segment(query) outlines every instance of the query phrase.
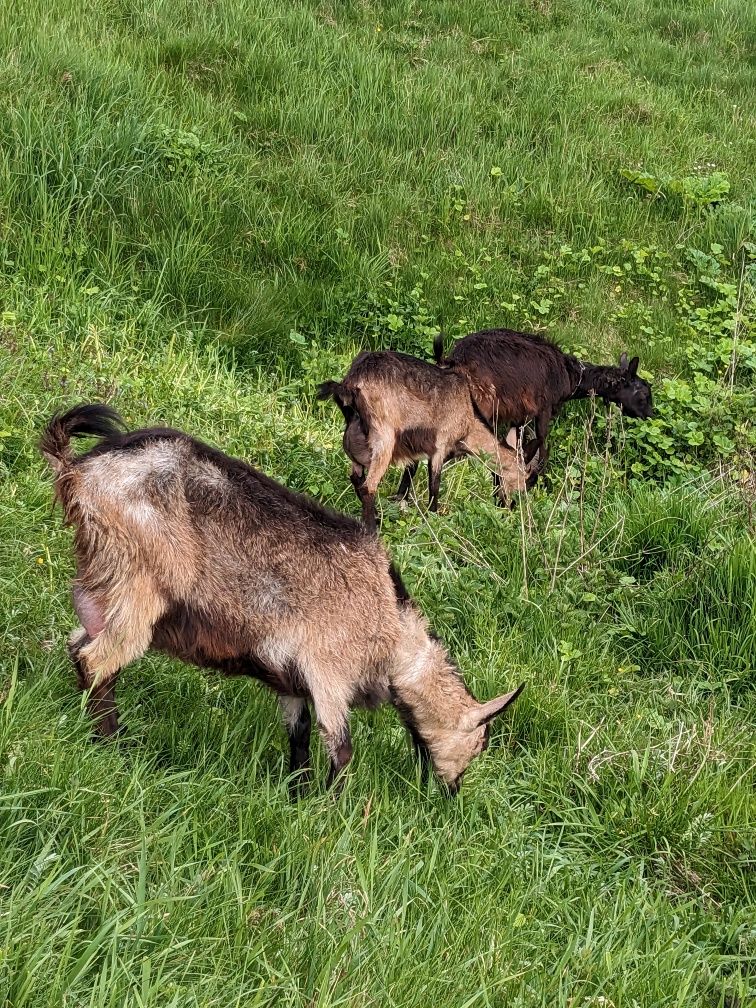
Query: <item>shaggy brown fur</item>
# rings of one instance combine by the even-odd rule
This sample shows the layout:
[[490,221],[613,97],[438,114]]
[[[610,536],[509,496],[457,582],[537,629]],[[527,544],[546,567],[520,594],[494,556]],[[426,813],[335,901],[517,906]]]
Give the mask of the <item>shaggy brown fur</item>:
[[593,394],[619,405],[625,415],[645,420],[653,414],[650,385],[637,377],[638,357],[628,363],[626,354],[621,355],[619,367],[584,364],[542,337],[503,329],[495,329],[470,334],[457,342],[444,361],[442,340],[438,337],[434,347],[437,362],[468,377],[474,404],[486,420],[495,427],[521,429],[531,420],[535,420],[535,436],[524,450],[525,461],[529,462],[538,454],[540,472],[546,463],[546,440],[552,419],[564,402]]
[[[441,779],[454,790],[467,766],[484,747],[489,718],[506,708],[519,690],[482,705],[468,692],[440,642],[433,640],[382,546],[354,519],[331,512],[240,462],[176,430],[157,428],[124,433],[118,416],[105,406],[79,406],[49,422],[40,447],[55,472],[55,492],[73,529],[77,570],[72,599],[82,625],[71,635],[70,652],[100,736],[119,731],[115,688],[120,669],[152,648],[200,666],[258,678],[278,694],[289,735],[291,772],[306,778],[309,768],[310,703],[331,761],[331,781],[352,758],[348,711],[353,707],[394,701],[421,751],[427,754]],[[74,458],[70,438],[97,434],[102,440],[93,450]]]
[[344,450],[352,462],[351,479],[362,505],[364,523],[371,531],[376,529],[375,498],[378,486],[390,464],[406,465],[420,458],[429,458],[429,505],[431,512],[437,509],[442,466],[445,460],[458,456],[486,453],[494,460],[497,490],[501,501],[507,503],[511,492],[524,489],[524,473],[512,448],[498,441],[492,430],[475,410],[466,375],[442,368],[405,354],[386,351],[361,353],[356,357],[342,382],[324,382],[317,391],[320,399],[333,398],[342,411],[346,423],[343,441]]

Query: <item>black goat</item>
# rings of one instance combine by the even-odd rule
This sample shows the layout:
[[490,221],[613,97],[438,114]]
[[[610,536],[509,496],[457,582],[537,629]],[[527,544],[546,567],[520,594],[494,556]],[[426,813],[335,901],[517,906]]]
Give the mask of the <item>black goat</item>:
[[520,436],[525,425],[532,420],[535,424],[535,436],[524,448],[524,459],[527,464],[539,453],[539,471],[543,470],[547,458],[546,441],[553,417],[566,401],[594,395],[620,406],[624,415],[639,419],[648,419],[653,411],[650,384],[637,376],[638,356],[628,362],[627,353],[622,353],[618,366],[587,364],[559,349],[554,343],[540,336],[503,329],[495,329],[468,334],[455,344],[448,356],[444,358],[442,337],[436,337],[434,352],[438,364],[465,373],[476,408],[487,422],[502,429],[517,428]]

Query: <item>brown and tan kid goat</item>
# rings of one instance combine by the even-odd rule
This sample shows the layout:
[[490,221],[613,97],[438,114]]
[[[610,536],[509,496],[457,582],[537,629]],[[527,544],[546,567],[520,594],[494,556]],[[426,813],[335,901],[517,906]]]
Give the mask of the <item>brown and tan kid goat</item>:
[[342,447],[352,462],[351,480],[362,505],[363,521],[370,530],[376,530],[375,500],[377,488],[390,464],[408,465],[423,457],[428,459],[429,509],[437,510],[442,466],[448,458],[485,453],[493,460],[496,491],[501,502],[508,503],[512,492],[525,489],[525,471],[519,464],[517,454],[509,444],[500,442],[490,426],[475,408],[466,375],[399,352],[362,352],[355,358],[343,380],[323,382],[318,389],[318,399],[333,398],[346,419]]
[[[203,667],[259,679],[278,694],[290,742],[290,770],[300,784],[310,773],[311,704],[330,760],[330,783],[351,759],[350,708],[392,702],[402,718],[425,765],[428,761],[453,793],[470,763],[486,747],[490,721],[515,699],[522,687],[482,704],[469,693],[441,643],[433,637],[380,543],[357,521],[335,513],[275,482],[250,466],[174,429],[156,428],[125,432],[117,413],[103,405],[82,405],[52,419],[42,437],[41,450],[55,472],[55,493],[74,532],[76,567],[72,602],[82,624],[70,637],[69,650],[99,736],[110,736],[119,730],[115,691],[120,670],[151,648]],[[76,458],[69,442],[77,436],[98,436],[99,444]]]

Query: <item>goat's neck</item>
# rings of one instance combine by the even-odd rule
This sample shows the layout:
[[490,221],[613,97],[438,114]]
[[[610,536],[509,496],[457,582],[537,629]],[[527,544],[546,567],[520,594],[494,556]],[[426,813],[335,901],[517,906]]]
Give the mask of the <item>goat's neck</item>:
[[437,735],[456,727],[477,703],[467,690],[461,678],[451,663],[442,644],[428,635],[417,613],[410,611],[408,615],[411,626],[407,626],[399,655],[391,676],[393,690],[398,701],[408,709],[419,732],[429,742]]
[[584,398],[591,394],[602,397],[608,394],[615,383],[618,369],[612,366],[590,364],[581,362],[576,358],[571,358],[574,388],[570,398],[575,399]]

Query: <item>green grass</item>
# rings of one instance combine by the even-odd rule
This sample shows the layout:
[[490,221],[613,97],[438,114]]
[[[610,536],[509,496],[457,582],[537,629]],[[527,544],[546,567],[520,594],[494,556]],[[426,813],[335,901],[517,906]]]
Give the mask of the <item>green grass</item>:
[[[561,1008],[748,1008],[756,1002],[756,755],[753,462],[756,361],[753,333],[754,9],[743,3],[560,0],[464,3],[145,0],[32,1],[0,10],[0,537],[0,1004],[3,1008],[238,1005]],[[71,537],[51,508],[51,482],[35,449],[39,430],[53,410],[83,399],[109,399],[133,423],[170,422],[250,460],[289,484],[356,514],[336,411],[314,403],[315,382],[338,374],[361,345],[392,345],[426,353],[439,326],[451,335],[494,324],[544,328],[596,361],[636,351],[655,388],[659,417],[642,427],[577,404],[554,427],[550,491],[539,489],[510,514],[492,505],[485,467],[459,463],[444,472],[441,515],[384,503],[384,536],[417,599],[482,698],[526,680],[529,686],[452,802],[423,784],[393,712],[354,716],[356,756],[340,799],[317,791],[295,806],[286,799],[284,743],[273,698],[257,684],[222,681],[153,655],[125,673],[119,695],[134,745],[94,747],[63,647],[70,628]],[[716,208],[682,197],[715,173],[725,174],[730,190]],[[656,199],[621,175],[637,166],[672,184]]]

